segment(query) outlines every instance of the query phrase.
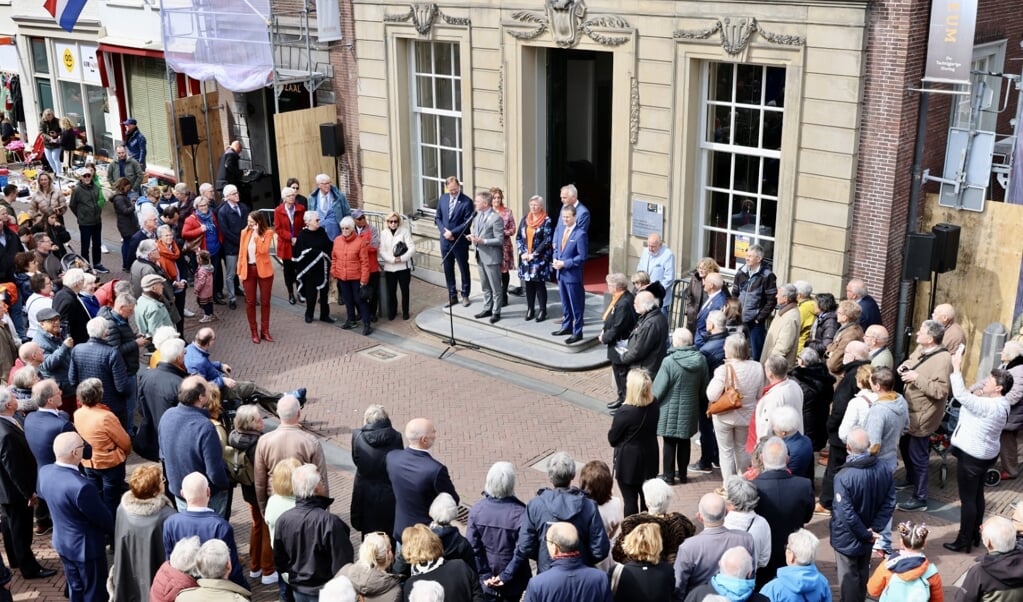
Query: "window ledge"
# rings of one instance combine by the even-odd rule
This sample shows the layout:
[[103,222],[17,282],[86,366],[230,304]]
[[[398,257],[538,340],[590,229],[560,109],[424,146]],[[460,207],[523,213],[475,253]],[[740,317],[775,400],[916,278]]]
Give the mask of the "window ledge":
[[[145,0],[107,0],[106,5],[109,7],[135,8],[143,9],[149,3]],[[0,0],[1,3],[4,0]]]

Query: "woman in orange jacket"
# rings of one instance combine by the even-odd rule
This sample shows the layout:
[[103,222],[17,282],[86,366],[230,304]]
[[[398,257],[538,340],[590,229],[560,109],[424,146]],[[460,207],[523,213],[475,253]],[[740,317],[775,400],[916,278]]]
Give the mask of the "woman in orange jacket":
[[126,458],[131,451],[131,443],[130,438],[117,416],[103,403],[103,385],[99,378],[87,378],[78,385],[76,392],[82,406],[74,412],[74,423],[77,431],[92,450],[90,459],[82,461],[86,477],[95,484],[100,491],[104,504],[111,510],[111,516],[115,516],[123,491]]
[[370,273],[369,251],[366,240],[355,233],[355,221],[350,217],[344,217],[340,223],[340,235],[333,241],[331,276],[338,280],[338,284],[347,312],[346,320],[342,327],[348,330],[355,327],[354,317],[356,306],[363,323],[363,334],[367,336],[372,332],[371,319],[367,302]]
[[[239,248],[239,260],[237,266],[237,274],[245,290],[246,312],[253,343],[258,345],[261,340],[274,342],[269,332],[270,308],[270,298],[274,274],[271,262],[270,251],[274,233],[269,227],[265,217],[260,212],[251,212],[247,218],[247,227],[241,232]],[[259,291],[260,321],[261,330],[257,329],[256,318],[257,286]]]

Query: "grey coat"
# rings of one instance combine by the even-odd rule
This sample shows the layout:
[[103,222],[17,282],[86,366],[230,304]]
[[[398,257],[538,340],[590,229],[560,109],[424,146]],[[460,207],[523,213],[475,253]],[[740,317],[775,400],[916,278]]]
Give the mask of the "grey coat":
[[116,521],[114,561],[107,585],[112,599],[125,602],[148,602],[153,578],[165,559],[165,551],[162,538],[164,521],[175,513],[166,496],[160,495],[150,499],[140,500],[129,491],[123,495],[117,511]]
[[693,346],[670,349],[657,374],[653,384],[653,393],[660,410],[657,431],[658,436],[685,439],[691,438],[697,431],[701,400],[705,403],[706,389],[710,379],[706,360],[702,353]]

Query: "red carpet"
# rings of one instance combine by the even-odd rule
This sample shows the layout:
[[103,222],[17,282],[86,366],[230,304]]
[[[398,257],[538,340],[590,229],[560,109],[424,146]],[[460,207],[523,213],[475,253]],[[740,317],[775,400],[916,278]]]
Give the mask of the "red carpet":
[[599,294],[605,293],[607,289],[606,278],[608,274],[609,264],[609,255],[602,255],[588,258],[584,264],[584,287],[587,292]]

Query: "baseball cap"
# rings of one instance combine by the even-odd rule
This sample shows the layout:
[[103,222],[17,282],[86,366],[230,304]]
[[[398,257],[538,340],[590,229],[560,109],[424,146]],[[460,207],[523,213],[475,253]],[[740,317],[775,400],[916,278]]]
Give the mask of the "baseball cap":
[[360,209],[354,209],[353,211],[352,209],[350,216],[354,219],[359,219],[363,217],[364,215],[363,211]]
[[129,118],[122,122],[122,125],[137,125],[137,120],[133,118]]

